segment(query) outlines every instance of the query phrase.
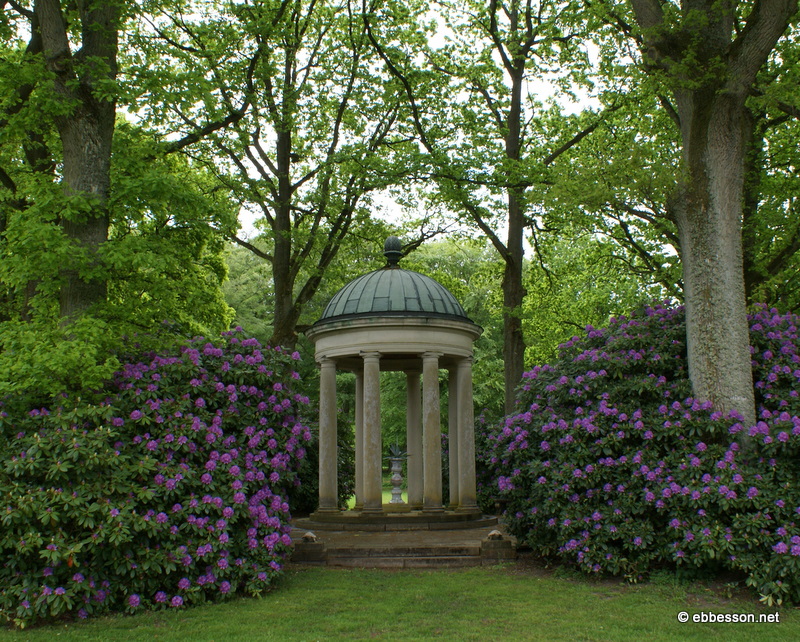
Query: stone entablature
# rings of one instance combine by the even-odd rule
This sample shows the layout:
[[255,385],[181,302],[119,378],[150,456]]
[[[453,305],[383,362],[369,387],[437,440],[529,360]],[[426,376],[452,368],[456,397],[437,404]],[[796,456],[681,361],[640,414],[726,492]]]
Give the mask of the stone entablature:
[[450,361],[473,356],[472,344],[480,336],[481,328],[468,321],[413,317],[397,318],[372,317],[338,321],[329,321],[313,326],[306,334],[315,344],[315,358],[317,362],[323,357],[340,360],[343,369],[347,369],[348,359],[350,364],[359,367],[358,356],[361,352],[378,351],[385,355],[383,370],[404,370],[406,361],[416,359],[424,352],[439,351],[443,356],[443,367],[447,367]]

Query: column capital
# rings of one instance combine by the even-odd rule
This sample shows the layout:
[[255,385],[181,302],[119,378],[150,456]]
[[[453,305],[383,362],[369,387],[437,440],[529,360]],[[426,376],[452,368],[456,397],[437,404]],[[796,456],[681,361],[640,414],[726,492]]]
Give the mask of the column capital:
[[371,359],[380,359],[382,355],[380,351],[360,351],[359,355],[362,359],[366,360]]
[[321,355],[316,360],[320,367],[327,367],[336,366],[336,360],[332,358],[327,356]]
[[422,353],[421,357],[422,357],[423,361],[428,360],[436,359],[437,360],[442,357],[444,353],[435,351],[427,351]]

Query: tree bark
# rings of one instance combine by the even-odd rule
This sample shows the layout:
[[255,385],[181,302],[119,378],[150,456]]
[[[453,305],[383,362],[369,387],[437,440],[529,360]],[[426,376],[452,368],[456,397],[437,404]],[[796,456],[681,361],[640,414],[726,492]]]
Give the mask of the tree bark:
[[59,220],[65,235],[74,243],[75,265],[66,266],[62,271],[63,283],[60,294],[60,313],[65,320],[75,319],[106,296],[106,282],[98,263],[98,250],[107,239],[109,223],[108,204],[112,142],[117,101],[110,96],[111,84],[116,77],[117,59],[119,6],[115,3],[78,3],[81,31],[81,49],[73,55],[70,47],[67,26],[59,0],[36,0],[34,7],[40,28],[47,67],[54,75],[53,87],[56,97],[73,108],[55,120],[63,151],[63,183],[68,205]]
[[272,344],[292,348],[296,345],[297,337],[295,329],[299,315],[294,307],[294,274],[292,270],[292,254],[291,203],[294,191],[290,179],[292,136],[287,126],[286,131],[278,131],[276,141],[276,156],[278,201],[276,205],[273,229],[274,237],[274,246],[272,266],[275,301],[273,332],[271,339]]
[[504,343],[503,347],[505,396],[504,405],[506,414],[513,414],[516,400],[515,395],[517,386],[521,382],[524,369],[525,342],[523,333],[521,311],[526,291],[523,285],[522,270],[523,263],[522,238],[521,231],[513,240],[509,231],[509,251],[506,256],[502,285],[504,305],[503,324]]
[[[523,244],[525,221],[524,189],[511,186],[507,189],[508,205],[508,232],[504,258],[505,266],[502,284],[504,307],[503,321],[504,337],[503,357],[504,361],[504,408],[507,415],[514,412],[516,388],[522,379],[524,368],[525,343],[522,325],[522,306],[526,292],[523,283],[523,269],[524,255]],[[505,142],[506,157],[515,163],[520,161],[522,142],[522,91],[525,69],[524,58],[508,66],[511,79],[511,98],[507,120],[507,132]]]
[[687,116],[700,131],[684,142],[688,174],[681,193],[672,204],[672,213],[679,233],[684,280],[689,374],[695,397],[713,402],[715,408],[723,412],[738,411],[748,423],[755,423],[755,404],[750,355],[743,266],[742,223],[744,135],[750,125],[746,109],[728,97],[717,97],[710,106],[697,106],[702,115]]

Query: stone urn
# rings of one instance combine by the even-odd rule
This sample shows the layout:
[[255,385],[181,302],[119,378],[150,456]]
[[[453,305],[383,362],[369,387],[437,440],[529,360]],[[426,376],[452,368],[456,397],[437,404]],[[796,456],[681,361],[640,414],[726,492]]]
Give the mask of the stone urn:
[[407,457],[407,453],[401,449],[395,444],[390,447],[390,454],[388,458],[390,463],[391,481],[392,486],[390,504],[403,504],[402,496],[403,488],[403,478],[402,473],[403,467],[403,463]]

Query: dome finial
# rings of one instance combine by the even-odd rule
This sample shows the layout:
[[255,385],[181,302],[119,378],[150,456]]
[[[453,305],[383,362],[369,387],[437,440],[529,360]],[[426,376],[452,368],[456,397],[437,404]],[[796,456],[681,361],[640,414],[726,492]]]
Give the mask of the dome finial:
[[402,244],[399,238],[395,236],[390,236],[385,240],[384,251],[384,255],[387,259],[387,267],[393,268],[398,267],[398,264],[403,255],[402,248]]

